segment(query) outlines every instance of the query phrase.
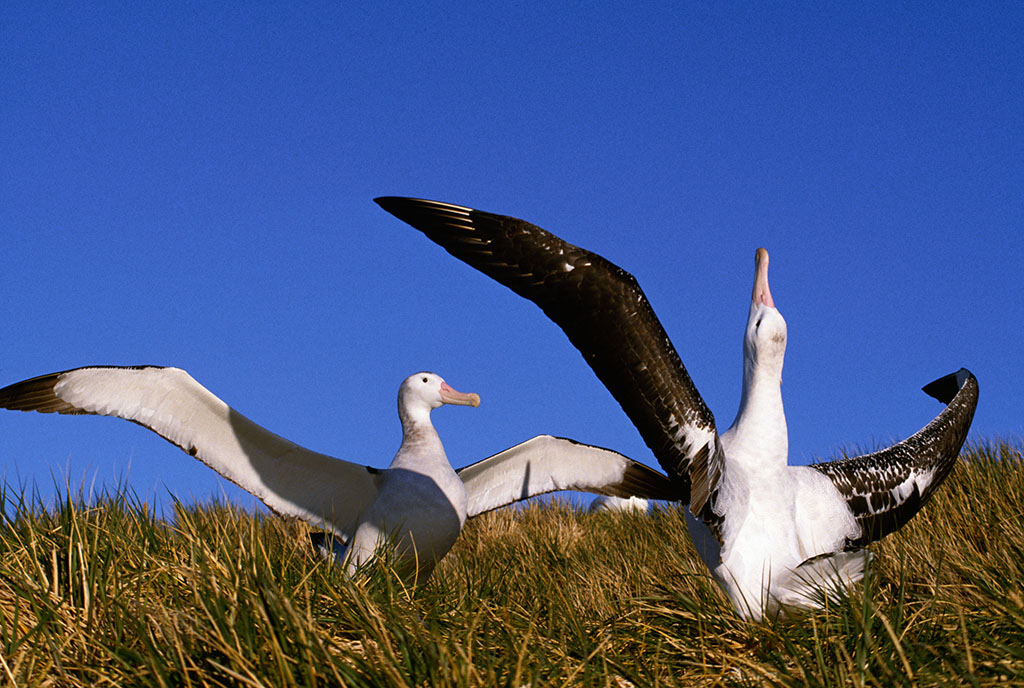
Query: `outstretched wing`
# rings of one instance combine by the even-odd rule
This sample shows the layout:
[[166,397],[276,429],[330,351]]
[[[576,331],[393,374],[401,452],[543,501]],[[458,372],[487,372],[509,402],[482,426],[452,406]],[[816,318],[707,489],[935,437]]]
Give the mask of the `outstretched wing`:
[[264,429],[231,408],[179,368],[147,366],[139,367],[87,367],[41,376],[0,389],[0,407],[14,410],[116,416],[148,428],[252,494],[277,513],[300,518],[342,534],[353,528],[358,516],[377,494],[375,470],[307,450]]
[[701,398],[661,324],[633,276],[598,255],[568,243],[545,230],[518,219],[439,202],[395,197],[375,198],[381,207],[419,230],[455,256],[536,304],[561,328],[631,419],[663,468],[676,481],[679,491],[676,498],[691,504],[691,510],[707,522],[716,519],[710,509],[724,458],[712,414]]
[[620,497],[638,496],[648,499],[669,500],[678,499],[678,487],[666,476],[615,451],[547,435],[540,435],[499,453],[456,471],[465,484],[468,502],[467,515],[471,517],[531,497],[555,491],[570,490]]
[[922,390],[948,406],[925,427],[910,437],[888,448],[869,454],[811,466],[828,477],[846,500],[861,527],[861,538],[846,543],[847,550],[860,548],[902,527],[926,502],[951,471],[969,430],[978,400],[978,384],[975,376],[963,367],[958,371],[925,385]]

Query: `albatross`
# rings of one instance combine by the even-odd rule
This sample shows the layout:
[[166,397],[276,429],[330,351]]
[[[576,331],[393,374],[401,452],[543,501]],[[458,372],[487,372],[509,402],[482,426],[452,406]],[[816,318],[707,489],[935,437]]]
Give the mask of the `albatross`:
[[817,608],[863,577],[869,544],[900,528],[925,504],[952,469],[967,434],[978,399],[978,380],[965,368],[926,385],[922,390],[946,405],[934,420],[910,437],[881,451],[812,466],[788,466],[788,437],[781,393],[781,374],[787,335],[786,322],[775,306],[768,284],[768,252],[760,248],[755,255],[755,280],[743,343],[743,371],[740,407],[732,425],[721,433],[634,276],[607,260],[520,219],[441,202],[399,197],[374,199],[385,210],[422,232],[451,254],[536,304],[562,329],[637,428],[648,447],[679,488],[676,500],[689,504],[688,524],[698,551],[741,616],[754,619],[799,609]]
[[240,414],[179,368],[152,366],[98,366],[73,369],[29,379],[0,389],[0,408],[48,413],[107,415],[129,420],[151,430],[261,500],[271,510],[284,516],[297,517],[327,532],[310,534],[316,548],[351,575],[389,546],[396,572],[411,583],[424,582],[455,542],[467,518],[540,494],[561,490],[579,490],[620,497],[670,498],[675,490],[671,481],[659,472],[613,451],[543,434],[457,471],[452,468],[429,414],[443,404],[479,406],[479,395],[457,392],[435,373],[420,372],[405,378],[398,391],[398,410],[402,428],[402,444],[386,470],[331,457],[302,447],[271,432]]

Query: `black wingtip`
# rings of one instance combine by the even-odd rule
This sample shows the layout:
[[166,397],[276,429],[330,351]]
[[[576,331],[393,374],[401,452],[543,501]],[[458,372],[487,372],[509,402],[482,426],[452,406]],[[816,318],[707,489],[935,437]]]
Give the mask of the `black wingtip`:
[[958,371],[942,377],[925,385],[922,389],[925,393],[945,404],[949,404],[956,395],[968,380],[974,376],[966,368],[962,368]]
[[428,219],[433,219],[432,215],[425,208],[432,202],[417,198],[390,196],[383,196],[373,199],[381,208],[395,217],[418,229],[422,223]]
[[395,214],[403,207],[408,207],[410,203],[417,200],[409,197],[387,196],[381,196],[373,199],[381,208],[390,213]]

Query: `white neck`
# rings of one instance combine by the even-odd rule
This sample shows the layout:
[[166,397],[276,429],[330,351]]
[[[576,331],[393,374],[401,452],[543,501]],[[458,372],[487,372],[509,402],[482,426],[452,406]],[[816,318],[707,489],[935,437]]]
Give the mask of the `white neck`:
[[742,393],[739,408],[735,419],[730,427],[722,436],[723,444],[730,460],[744,463],[748,456],[753,464],[748,467],[757,470],[775,470],[786,466],[788,455],[788,434],[781,391],[781,362],[768,361],[756,366],[752,357],[745,351]]
[[423,404],[411,404],[399,409],[403,432],[402,444],[391,464],[392,468],[397,467],[414,468],[421,472],[435,464],[450,468],[441,440],[430,419],[431,408]]

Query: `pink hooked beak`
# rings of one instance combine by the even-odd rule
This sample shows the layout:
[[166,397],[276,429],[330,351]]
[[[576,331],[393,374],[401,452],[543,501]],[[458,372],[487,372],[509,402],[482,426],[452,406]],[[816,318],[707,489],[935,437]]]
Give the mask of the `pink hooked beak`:
[[480,405],[480,396],[474,393],[460,393],[445,382],[441,383],[441,398],[444,403],[459,405],[466,405],[476,407]]
[[752,299],[755,304],[762,303],[769,307],[775,308],[770,291],[768,281],[768,269],[769,259],[768,252],[763,248],[758,248],[755,257],[755,276]]

